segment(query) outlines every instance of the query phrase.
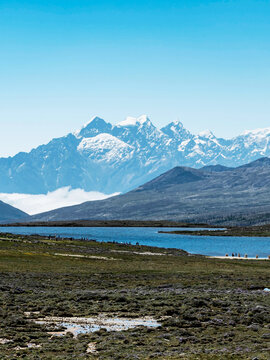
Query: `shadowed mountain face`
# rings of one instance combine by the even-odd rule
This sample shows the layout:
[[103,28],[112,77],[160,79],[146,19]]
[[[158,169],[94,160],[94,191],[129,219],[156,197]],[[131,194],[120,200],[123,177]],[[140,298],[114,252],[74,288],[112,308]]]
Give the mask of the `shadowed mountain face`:
[[[128,193],[100,201],[87,202],[79,205],[59,209],[31,217],[31,220],[49,221],[58,220],[93,219],[121,219],[154,220],[158,219],[197,222],[204,222],[224,224],[233,223],[233,218],[237,219],[239,225],[244,218],[252,222],[252,217],[256,215],[256,223],[260,222],[259,214],[270,213],[270,158],[263,158],[246,165],[236,168],[219,168],[215,170],[211,167],[196,169],[181,167],[177,167]],[[265,220],[269,222],[270,218]]]
[[137,189],[136,191],[154,190],[163,190],[173,185],[178,185],[187,183],[191,183],[203,179],[203,176],[200,171],[194,169],[182,167],[176,167],[150,181]]
[[186,130],[181,122],[175,121],[160,129],[156,128],[146,115],[136,118],[129,118],[115,125],[105,122],[102,118],[94,117],[78,131],[63,137],[51,140],[48,144],[40,146],[28,153],[20,153],[13,157],[5,158],[0,158],[0,191],[6,193],[14,193],[45,194],[49,191],[53,191],[59,188],[69,186],[74,189],[79,188],[88,191],[98,191],[108,194],[118,192],[123,193],[131,190],[176,166],[182,166],[198,168],[209,166],[206,170],[218,172],[224,170],[226,166],[232,167],[239,166],[264,156],[270,156],[270,128],[244,132],[243,134],[228,140],[216,137],[209,131],[205,131],[197,135],[192,134]]
[[11,221],[15,220],[26,219],[28,218],[28,214],[12,206],[1,201],[0,202],[0,222]]

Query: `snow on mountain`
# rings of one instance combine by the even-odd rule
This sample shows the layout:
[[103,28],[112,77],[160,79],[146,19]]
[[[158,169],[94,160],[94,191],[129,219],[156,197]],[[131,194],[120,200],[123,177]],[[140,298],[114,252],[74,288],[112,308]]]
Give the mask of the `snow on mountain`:
[[247,136],[254,137],[258,139],[260,139],[265,138],[265,137],[270,135],[270,127],[268,128],[261,128],[253,130],[248,130],[244,131],[241,135],[243,136]]
[[175,121],[170,123],[169,124],[161,129],[161,131],[165,134],[171,139],[179,143],[180,141],[180,143],[188,139],[191,139],[193,136],[189,131],[184,128],[182,123],[179,121]]
[[214,136],[214,135],[209,129],[205,129],[207,130],[201,131],[198,135],[199,137],[206,138],[213,138]]
[[50,191],[69,186],[73,189],[81,188],[86,191],[99,191],[104,193],[125,192],[148,181],[171,168],[178,165],[182,166],[199,167],[218,164],[231,167],[245,164],[264,156],[270,156],[270,128],[247,131],[236,137],[228,140],[216,137],[210,130],[206,130],[196,135],[191,134],[180,121],[174,121],[159,130],[145,114],[137,118],[129,117],[115,125],[110,124],[97,116],[94,117],[79,130],[62,138],[54,139],[47,144],[40,146],[28,153],[20,153],[13,157],[5,158],[0,158],[0,192],[6,193],[45,194]]
[[103,133],[94,137],[88,138],[83,138],[77,148],[79,152],[87,154],[89,158],[93,158],[94,161],[100,162],[104,161],[105,162],[114,162],[120,160],[124,161],[130,159],[134,151],[134,148],[126,143],[109,134]]
[[150,122],[149,117],[148,119],[147,115],[143,115],[138,118],[132,117],[128,117],[124,120],[118,123],[117,126],[120,127],[138,126],[139,126],[147,122]]

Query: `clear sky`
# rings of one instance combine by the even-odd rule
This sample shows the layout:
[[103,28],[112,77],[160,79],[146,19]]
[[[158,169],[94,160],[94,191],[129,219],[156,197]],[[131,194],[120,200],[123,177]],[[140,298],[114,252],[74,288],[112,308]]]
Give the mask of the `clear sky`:
[[123,120],[127,115],[138,116],[145,113],[149,115],[154,124],[160,127],[177,118],[181,120],[186,128],[196,133],[206,128],[211,129],[217,136],[232,137],[247,129],[270,127],[270,1],[250,0],[221,1],[177,0],[135,0],[116,1],[94,0],[63,0],[27,1],[0,0],[0,156],[6,156],[22,150],[26,150],[77,129],[93,115],[98,115],[113,123]]

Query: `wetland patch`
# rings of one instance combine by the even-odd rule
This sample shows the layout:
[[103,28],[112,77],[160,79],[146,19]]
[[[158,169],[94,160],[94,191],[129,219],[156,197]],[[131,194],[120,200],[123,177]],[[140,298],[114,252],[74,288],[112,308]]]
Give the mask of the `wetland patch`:
[[[269,289],[270,270],[269,261],[233,261],[190,255],[179,249],[159,248],[137,245],[132,245],[49,237],[2,234],[0,242],[0,360],[21,359],[33,360],[40,359],[109,359],[113,360],[178,359],[226,360],[253,359],[268,360],[270,347],[270,296]],[[76,256],[58,256],[54,254],[67,254]],[[108,261],[112,257],[118,261]]]
[[66,328],[62,331],[49,332],[50,334],[55,335],[61,336],[65,335],[69,332],[73,334],[75,337],[79,334],[85,334],[98,331],[101,329],[105,329],[107,331],[122,331],[130,329],[137,327],[142,326],[149,328],[155,328],[162,325],[158,321],[154,319],[149,317],[139,318],[110,318],[102,315],[95,317],[46,317],[42,319],[34,320],[35,323],[40,324],[46,324],[58,326]]

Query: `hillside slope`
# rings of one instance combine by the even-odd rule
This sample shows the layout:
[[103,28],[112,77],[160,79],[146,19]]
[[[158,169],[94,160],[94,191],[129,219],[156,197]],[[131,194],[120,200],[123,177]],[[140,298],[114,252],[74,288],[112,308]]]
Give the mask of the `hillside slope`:
[[239,224],[248,222],[252,223],[252,219],[256,217],[256,223],[260,223],[260,213],[262,222],[269,222],[270,218],[265,214],[270,214],[270,158],[262,158],[251,163],[233,169],[218,167],[218,171],[213,171],[213,167],[202,169],[194,169],[186,167],[176,167],[130,192],[101,201],[86,202],[79,205],[59,209],[34,216],[31,220],[47,221],[58,220],[93,219],[121,219],[154,220],[158,219],[197,222],[202,222],[226,224],[233,224],[235,218]]
[[0,200],[0,222],[10,221],[24,219],[28,219],[29,215],[22,211]]

